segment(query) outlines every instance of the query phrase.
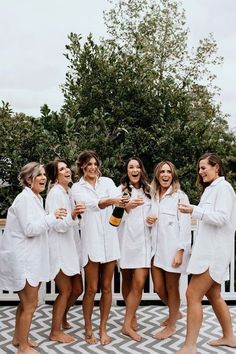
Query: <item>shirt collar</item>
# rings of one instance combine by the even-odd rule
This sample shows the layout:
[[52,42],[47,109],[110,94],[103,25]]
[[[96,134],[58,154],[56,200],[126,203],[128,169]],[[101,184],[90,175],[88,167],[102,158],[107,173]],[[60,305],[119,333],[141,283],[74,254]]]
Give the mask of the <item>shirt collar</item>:
[[225,181],[225,177],[224,176],[220,176],[222,177],[219,177],[212,182],[209,186],[214,186],[223,181],[224,179]]
[[33,197],[36,201],[40,203],[41,207],[43,204],[43,199],[40,194],[38,197],[31,189],[32,188],[30,188],[26,186],[25,188],[24,186],[24,190]]
[[81,177],[78,183],[81,185],[83,185],[89,188],[94,190],[95,189],[96,189],[100,181],[100,180],[99,176],[96,180],[95,186],[93,189],[93,186],[82,177]]

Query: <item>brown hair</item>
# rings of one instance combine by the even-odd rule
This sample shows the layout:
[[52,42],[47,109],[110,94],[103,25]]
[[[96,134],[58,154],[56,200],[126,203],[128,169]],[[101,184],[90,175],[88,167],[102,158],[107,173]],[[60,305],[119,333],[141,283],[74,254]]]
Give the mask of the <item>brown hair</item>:
[[172,162],[168,161],[161,161],[161,162],[157,164],[154,170],[154,174],[152,182],[151,181],[152,192],[156,198],[157,193],[159,192],[160,188],[159,178],[161,170],[164,164],[168,164],[168,167],[169,165],[171,171],[172,179],[171,186],[172,184],[172,190],[171,194],[180,190],[180,185],[175,166]]
[[90,150],[83,150],[78,156],[76,162],[77,170],[77,174],[80,179],[84,174],[84,168],[88,165],[89,161],[93,158],[96,160],[98,168],[98,177],[102,176],[101,175],[100,169],[101,167],[101,162],[98,156],[94,151]]
[[[31,162],[22,167],[22,168],[18,176],[18,178],[22,187],[31,187],[31,184],[36,177],[37,177],[40,172],[40,169],[45,166],[37,162]],[[31,183],[28,182],[28,179],[32,180],[31,181]]]
[[202,191],[204,191],[206,187],[210,185],[210,183],[208,182],[203,182],[203,180],[199,173],[199,167],[200,161],[207,159],[209,165],[214,166],[218,164],[219,168],[218,173],[219,176],[225,176],[225,173],[223,167],[222,162],[220,158],[217,154],[213,153],[206,153],[202,155],[198,160],[196,168],[197,176],[196,182],[197,186],[199,186]]
[[56,158],[54,160],[49,162],[46,166],[45,168],[46,170],[46,174],[50,182],[53,184],[56,182],[58,175],[58,164],[61,162],[66,163],[64,164],[68,165],[66,161],[67,160]]
[[148,183],[147,175],[143,164],[141,160],[137,157],[131,157],[126,161],[125,166],[125,173],[122,177],[120,181],[123,187],[122,189],[123,191],[128,190],[131,196],[131,192],[132,190],[130,186],[130,180],[128,176],[128,165],[131,160],[134,160],[138,162],[140,167],[141,173],[140,183],[140,187],[142,187],[145,195],[149,198],[151,198],[150,191],[150,187]]

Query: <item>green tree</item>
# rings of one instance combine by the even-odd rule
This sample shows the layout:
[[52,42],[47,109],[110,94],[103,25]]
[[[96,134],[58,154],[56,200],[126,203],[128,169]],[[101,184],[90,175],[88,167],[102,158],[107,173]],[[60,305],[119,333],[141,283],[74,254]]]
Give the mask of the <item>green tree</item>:
[[195,180],[195,163],[201,154],[211,151],[218,153],[223,159],[231,181],[236,185],[236,170],[235,166],[236,146],[236,137],[229,129],[226,115],[222,113],[220,105],[216,103],[217,88],[214,82],[215,76],[212,72],[223,60],[217,56],[217,44],[212,36],[201,40],[197,48],[190,51],[187,46],[188,32],[186,27],[184,11],[176,0],[131,0],[127,1],[111,0],[113,7],[104,16],[108,35],[96,44],[91,33],[84,43],[81,35],[70,33],[65,55],[68,62],[68,69],[62,89],[64,96],[64,104],[59,112],[54,112],[45,104],[41,109],[41,116],[37,119],[21,113],[13,113],[9,104],[3,103],[0,109],[0,145],[1,149],[0,162],[0,183],[6,187],[0,189],[0,214],[5,215],[7,209],[19,190],[17,176],[20,169],[25,163],[33,160],[45,162],[57,156],[67,159],[69,163],[73,163],[78,153],[85,148],[94,149],[101,157],[103,164],[103,173],[114,178],[117,184],[123,171],[124,160],[133,155],[137,155],[142,159],[150,177],[157,162],[168,159],[176,164],[183,188],[189,195],[192,202],[198,200],[198,191],[194,188]]
[[19,185],[18,176],[19,172],[23,165],[24,165],[30,161],[38,161],[43,163],[48,160],[48,156],[54,156],[53,145],[51,137],[47,130],[44,129],[40,119],[36,119],[21,113],[13,113],[13,112],[9,104],[2,102],[2,106],[0,108],[0,144],[1,148],[0,163],[0,181],[1,185],[0,192],[0,215],[5,216],[8,208],[17,194],[21,189]]
[[123,160],[133,155],[138,155],[144,162],[150,176],[155,163],[163,159],[170,159],[178,167],[183,187],[190,195],[193,202],[197,196],[197,191],[193,188],[195,176],[195,162],[201,154],[207,151],[214,151],[225,158],[225,163],[229,166],[235,146],[235,135],[228,130],[227,118],[221,111],[220,106],[214,101],[218,90],[214,83],[215,75],[209,70],[223,61],[217,54],[217,45],[212,36],[202,39],[195,50],[189,51],[187,47],[188,32],[186,27],[184,11],[176,1],[170,0],[151,1],[147,0],[132,0],[128,1],[111,1],[114,7],[104,15],[108,36],[96,45],[91,34],[82,46],[82,37],[72,32],[69,36],[69,43],[66,47],[67,51],[65,55],[69,63],[63,90],[65,101],[62,112],[73,120],[78,139],[77,151],[87,148],[95,149],[102,158],[105,172],[118,180],[122,172]]

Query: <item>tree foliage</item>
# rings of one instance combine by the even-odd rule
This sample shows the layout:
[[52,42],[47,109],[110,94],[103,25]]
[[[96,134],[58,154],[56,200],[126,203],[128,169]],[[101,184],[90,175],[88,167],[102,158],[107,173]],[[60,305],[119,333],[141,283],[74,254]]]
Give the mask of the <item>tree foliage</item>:
[[211,69],[222,62],[222,58],[217,56],[217,45],[212,36],[201,40],[197,48],[190,51],[187,46],[188,32],[185,22],[184,12],[176,1],[168,0],[153,1],[145,0],[131,0],[129,1],[113,1],[113,8],[104,15],[109,37],[102,40],[100,44],[95,44],[91,34],[83,46],[81,36],[73,33],[69,34],[66,57],[69,62],[68,70],[63,88],[65,99],[63,111],[75,120],[80,149],[87,147],[95,149],[102,158],[106,172],[118,179],[121,173],[123,161],[132,155],[138,155],[144,162],[150,176],[155,163],[163,159],[168,159],[174,162],[178,168],[183,187],[190,195],[194,202],[198,194],[194,188],[195,164],[200,155],[208,151],[217,152],[228,163],[234,159],[232,153],[235,146],[235,135],[228,130],[227,116],[223,114],[215,100],[218,90],[214,83],[215,76]]
[[215,85],[214,67],[223,61],[217,54],[217,45],[212,35],[201,40],[197,48],[189,50],[187,45],[188,35],[184,11],[176,0],[110,0],[113,6],[104,16],[108,36],[96,44],[91,33],[84,42],[80,34],[69,33],[65,56],[68,62],[68,69],[62,89],[64,96],[64,105],[59,112],[52,112],[46,104],[41,109],[41,117],[37,119],[20,114],[14,114],[8,105],[4,104],[0,109],[1,127],[0,135],[3,139],[3,150],[1,156],[1,180],[10,184],[8,188],[2,188],[0,192],[2,205],[1,210],[5,210],[17,188],[17,173],[22,165],[31,160],[47,161],[56,156],[64,157],[72,164],[78,153],[85,148],[94,149],[101,157],[103,164],[103,173],[114,178],[117,184],[123,171],[124,161],[134,154],[142,159],[150,177],[152,176],[154,165],[161,160],[170,160],[177,166],[183,189],[188,193],[192,202],[198,200],[198,193],[194,186],[195,182],[195,164],[200,155],[206,152],[216,152],[222,157],[231,179],[235,184],[236,170],[235,166],[236,138],[227,125],[227,115],[222,114],[220,105],[215,102],[218,89]]

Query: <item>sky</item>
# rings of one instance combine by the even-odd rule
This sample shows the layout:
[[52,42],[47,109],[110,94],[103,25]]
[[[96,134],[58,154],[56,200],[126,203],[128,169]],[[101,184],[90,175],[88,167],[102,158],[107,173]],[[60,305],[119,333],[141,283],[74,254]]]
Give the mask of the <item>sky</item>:
[[[107,0],[0,0],[0,101],[9,102],[14,112],[21,112],[35,117],[40,116],[40,108],[43,104],[47,104],[51,110],[60,110],[63,103],[63,97],[60,86],[65,82],[65,76],[67,69],[67,61],[63,54],[68,40],[67,36],[71,32],[80,33],[85,40],[90,31],[96,40],[105,35],[106,31],[103,19],[103,10],[107,10],[110,6]],[[186,11],[186,18],[189,31],[189,47],[197,46],[199,40],[212,33],[218,45],[218,54],[224,57],[224,64],[218,68],[214,68],[214,72],[217,76],[216,84],[221,88],[221,95],[216,100],[222,103],[222,112],[230,114],[229,126],[236,131],[236,110],[234,85],[236,81],[236,24],[235,20],[236,6],[236,0],[182,0],[183,7]]]

